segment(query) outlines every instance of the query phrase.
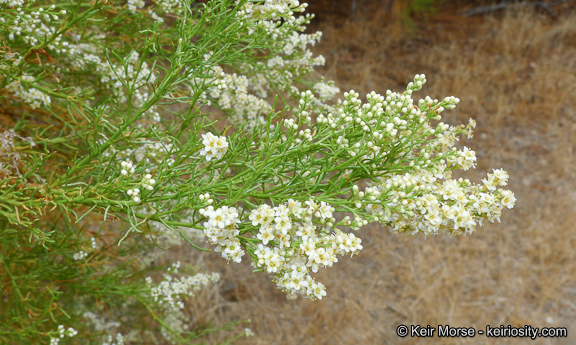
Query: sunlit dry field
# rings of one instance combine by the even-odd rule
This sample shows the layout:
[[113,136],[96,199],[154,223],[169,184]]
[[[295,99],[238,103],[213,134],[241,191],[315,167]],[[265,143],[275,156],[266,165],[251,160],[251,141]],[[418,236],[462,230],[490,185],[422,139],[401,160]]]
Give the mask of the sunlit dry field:
[[[459,142],[477,151],[478,162],[476,170],[468,171],[466,177],[478,183],[493,168],[502,168],[510,173],[510,187],[518,199],[515,209],[504,212],[501,224],[488,224],[470,236],[403,237],[379,226],[366,227],[358,232],[365,247],[357,257],[341,259],[335,266],[320,273],[319,279],[326,284],[328,295],[322,301],[290,300],[263,273],[253,274],[248,263],[224,265],[218,254],[193,252],[185,247],[175,253],[178,257],[223,274],[221,283],[194,299],[197,326],[212,321],[217,324],[239,319],[251,319],[249,326],[256,336],[240,340],[242,344],[576,344],[576,231],[575,227],[576,177],[575,171],[576,125],[576,16],[573,1],[555,9],[558,19],[530,8],[469,18],[459,15],[466,7],[447,3],[437,14],[415,19],[416,30],[411,32],[401,28],[383,6],[359,1],[354,11],[326,11],[311,28],[323,32],[323,42],[314,50],[326,57],[327,63],[322,72],[337,83],[343,91],[353,89],[363,94],[371,91],[402,90],[415,74],[425,73],[429,82],[414,98],[455,96],[461,99],[458,109],[444,112],[444,121],[451,124],[466,123],[470,116],[479,122],[474,137]],[[399,338],[394,330],[399,325],[446,325],[484,329],[486,325],[499,326],[568,327],[568,338],[555,339],[489,338],[478,335],[473,338]],[[317,6],[311,12],[324,10]]]

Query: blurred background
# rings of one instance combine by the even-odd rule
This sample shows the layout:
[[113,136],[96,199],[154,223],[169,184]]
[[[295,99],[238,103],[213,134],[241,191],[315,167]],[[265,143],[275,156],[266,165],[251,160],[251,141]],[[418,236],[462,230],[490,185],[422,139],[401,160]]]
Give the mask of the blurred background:
[[[178,257],[222,274],[222,282],[193,300],[197,326],[248,318],[255,336],[240,340],[243,344],[576,344],[576,180],[575,176],[576,120],[576,1],[505,1],[490,9],[488,1],[424,0],[309,0],[308,12],[317,14],[308,31],[323,31],[323,40],[313,51],[326,56],[327,64],[318,72],[336,81],[342,92],[353,89],[364,95],[369,92],[402,91],[415,74],[425,73],[429,82],[414,98],[456,96],[462,100],[457,109],[443,112],[445,122],[456,125],[473,118],[479,123],[473,139],[461,139],[458,145],[466,145],[476,151],[478,160],[476,170],[466,172],[466,177],[477,183],[495,168],[502,168],[510,174],[510,188],[518,199],[515,209],[504,211],[501,224],[488,224],[470,236],[403,237],[377,225],[365,227],[357,233],[362,239],[364,248],[357,257],[341,259],[332,269],[322,270],[317,278],[326,285],[328,295],[324,300],[312,302],[306,299],[290,300],[263,273],[253,274],[248,263],[225,265],[217,253],[200,253],[184,246]],[[568,338],[489,338],[477,335],[473,338],[399,338],[394,331],[399,324],[486,328],[499,326],[568,327]]]

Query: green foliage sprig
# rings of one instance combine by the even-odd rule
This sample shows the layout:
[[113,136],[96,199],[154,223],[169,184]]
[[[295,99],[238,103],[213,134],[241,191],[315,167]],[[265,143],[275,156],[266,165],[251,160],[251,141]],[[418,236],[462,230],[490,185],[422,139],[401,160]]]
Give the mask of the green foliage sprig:
[[[148,6],[140,0],[117,3],[107,1],[46,3],[10,0],[0,3],[0,93],[3,111],[14,127],[1,133],[0,218],[0,287],[5,303],[1,305],[0,341],[56,344],[73,337],[89,342],[105,341],[116,344],[139,340],[188,343],[217,329],[191,327],[184,301],[206,284],[219,280],[216,274],[196,273],[197,268],[176,263],[159,265],[167,247],[183,244],[199,250],[209,250],[210,244],[228,261],[241,262],[245,256],[258,271],[265,271],[290,298],[300,295],[319,300],[326,295],[325,286],[313,278],[313,273],[338,261],[337,255],[355,254],[362,249],[361,240],[349,231],[376,221],[404,234],[472,233],[482,222],[499,220],[503,207],[511,208],[516,200],[511,192],[497,188],[507,184],[508,174],[497,169],[480,184],[450,178],[452,170],[474,168],[476,158],[473,150],[454,147],[459,135],[471,135],[476,123],[454,127],[440,122],[442,112],[459,104],[457,97],[413,99],[412,95],[426,83],[425,75],[417,75],[403,92],[369,93],[363,102],[355,91],[346,92],[340,101],[330,101],[339,91],[332,81],[312,80],[310,72],[325,60],[308,49],[321,38],[321,33],[306,34],[305,27],[313,16],[297,14],[307,7],[294,0],[262,1],[214,1],[202,2],[159,0]],[[156,271],[168,269],[161,280]]]

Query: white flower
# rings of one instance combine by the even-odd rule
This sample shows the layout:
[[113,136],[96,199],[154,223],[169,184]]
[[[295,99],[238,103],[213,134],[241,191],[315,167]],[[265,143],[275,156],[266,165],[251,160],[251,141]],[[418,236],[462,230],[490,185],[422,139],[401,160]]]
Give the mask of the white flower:
[[327,204],[323,201],[322,200],[319,208],[318,211],[322,219],[331,218],[332,216],[332,212],[336,211],[335,210],[334,208]]
[[300,245],[300,250],[304,253],[309,256],[313,256],[316,250],[316,242],[317,242],[315,237],[307,236],[303,236],[302,238],[302,242]]
[[257,235],[257,238],[261,240],[264,245],[267,245],[269,241],[274,240],[274,234],[275,236],[274,229],[270,226],[261,226]]
[[284,216],[280,217],[276,217],[275,220],[275,225],[274,225],[277,234],[281,234],[286,235],[291,228],[292,224],[289,217],[287,216]]
[[313,281],[309,285],[307,293],[309,297],[314,298],[314,297],[320,300],[322,299],[322,297],[326,296],[325,286],[321,283]]
[[223,155],[227,152],[228,144],[225,137],[221,136],[217,137],[211,133],[207,133],[202,135],[203,139],[203,144],[205,147],[198,152],[203,156],[205,156],[208,161],[215,157],[217,159],[221,159]]
[[180,310],[184,308],[183,303],[178,300],[180,297],[189,296],[193,296],[195,292],[199,291],[201,287],[206,285],[210,282],[217,282],[220,278],[218,273],[207,274],[199,273],[197,275],[191,276],[176,278],[168,274],[164,274],[164,280],[156,286],[152,287],[152,279],[148,277],[146,280],[147,285],[151,287],[151,296],[155,301],[168,304],[172,308],[176,310]]
[[509,209],[513,208],[515,203],[516,199],[513,192],[507,190],[503,190],[501,193],[501,197],[500,202],[501,204]]

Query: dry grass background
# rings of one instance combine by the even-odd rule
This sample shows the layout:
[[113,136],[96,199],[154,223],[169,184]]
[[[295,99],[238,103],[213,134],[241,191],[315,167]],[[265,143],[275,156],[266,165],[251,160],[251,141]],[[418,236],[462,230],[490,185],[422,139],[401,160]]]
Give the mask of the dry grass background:
[[[493,168],[504,168],[511,176],[509,187],[518,199],[516,207],[505,213],[501,224],[488,224],[472,235],[450,238],[445,236],[406,238],[378,226],[369,226],[358,233],[364,244],[363,251],[352,259],[344,258],[331,269],[322,270],[318,277],[327,286],[328,296],[320,302],[301,299],[289,302],[264,273],[252,274],[248,263],[224,265],[217,253],[196,253],[184,247],[178,256],[222,274],[222,283],[194,299],[193,315],[197,315],[196,325],[212,320],[217,324],[241,318],[250,318],[255,336],[238,342],[245,344],[576,344],[576,194],[575,162],[576,134],[576,13],[565,6],[557,20],[533,10],[507,12],[481,17],[466,18],[459,15],[462,6],[444,5],[436,16],[416,22],[419,28],[414,34],[405,33],[387,17],[378,2],[363,2],[355,11],[353,21],[345,15],[328,11],[313,28],[324,32],[324,40],[315,50],[327,57],[327,65],[321,73],[335,80],[342,90],[354,89],[362,94],[372,91],[401,90],[418,72],[427,74],[428,84],[415,98],[431,95],[435,99],[454,94],[462,100],[458,108],[444,113],[446,123],[459,124],[472,117],[479,122],[475,137],[461,142],[477,151],[478,168],[465,176],[478,182]],[[480,329],[502,325],[568,328],[568,338],[541,338],[536,340],[477,336],[473,338],[400,338],[394,333],[398,324],[470,326]]]

